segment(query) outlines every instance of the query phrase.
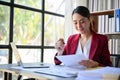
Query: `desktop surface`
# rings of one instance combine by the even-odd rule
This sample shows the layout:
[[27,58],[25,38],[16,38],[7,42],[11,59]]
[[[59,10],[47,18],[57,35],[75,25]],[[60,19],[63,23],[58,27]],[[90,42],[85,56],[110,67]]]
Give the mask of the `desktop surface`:
[[[28,76],[26,77],[34,78],[42,80],[75,80],[76,77],[71,77],[67,78],[61,77],[56,76],[47,74],[37,73],[33,71],[30,71],[22,69],[16,69],[12,67],[17,67],[17,65],[15,64],[3,64],[1,65],[0,66],[0,71],[9,73],[14,74],[19,74],[23,76]],[[31,65],[35,64],[33,63],[31,64],[29,65]]]

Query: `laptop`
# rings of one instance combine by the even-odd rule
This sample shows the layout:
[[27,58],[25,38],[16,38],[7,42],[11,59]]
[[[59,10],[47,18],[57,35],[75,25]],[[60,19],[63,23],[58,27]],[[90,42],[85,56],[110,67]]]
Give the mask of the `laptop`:
[[49,65],[44,63],[32,63],[35,65],[31,65],[28,63],[29,64],[25,63],[25,65],[22,61],[17,48],[14,42],[11,42],[10,44],[12,49],[17,62],[18,66],[20,66],[24,68],[49,68]]

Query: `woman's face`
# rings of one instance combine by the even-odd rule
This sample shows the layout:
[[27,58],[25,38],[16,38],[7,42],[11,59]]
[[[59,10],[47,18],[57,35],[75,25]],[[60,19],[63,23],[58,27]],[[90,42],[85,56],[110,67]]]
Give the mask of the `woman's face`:
[[72,20],[73,18],[73,23],[75,27],[75,28],[80,34],[84,34],[90,31],[90,22],[88,18],[84,17],[77,13],[75,13],[74,15],[73,13]]

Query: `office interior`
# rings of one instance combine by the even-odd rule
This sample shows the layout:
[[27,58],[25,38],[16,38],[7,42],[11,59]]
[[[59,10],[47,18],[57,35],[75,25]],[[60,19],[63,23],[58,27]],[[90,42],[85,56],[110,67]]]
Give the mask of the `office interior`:
[[[75,33],[77,33],[76,32],[73,26],[71,16],[72,11],[75,7],[80,5],[85,6],[89,8],[91,12],[108,10],[110,9],[112,10],[118,8],[120,8],[120,2],[119,0],[110,0],[111,3],[108,5],[109,0],[0,0],[0,64],[7,64],[16,63],[15,57],[12,50],[10,46],[10,42],[15,42],[19,52],[22,60],[24,63],[35,62],[42,62],[54,64],[54,56],[56,52],[55,48],[54,46],[56,41],[60,38],[64,38],[65,40],[66,41],[69,35]],[[102,4],[100,6],[103,5],[112,6],[108,9],[107,7],[100,9],[98,7],[99,7],[97,4],[103,1],[105,4],[100,3]],[[111,59],[114,65],[115,65],[115,58],[113,57],[111,57]],[[119,61],[118,67],[120,66],[120,62]],[[118,1],[118,5],[115,5],[117,2]],[[95,4],[91,6],[90,7],[91,4]],[[95,8],[96,7],[97,7],[97,9]]]

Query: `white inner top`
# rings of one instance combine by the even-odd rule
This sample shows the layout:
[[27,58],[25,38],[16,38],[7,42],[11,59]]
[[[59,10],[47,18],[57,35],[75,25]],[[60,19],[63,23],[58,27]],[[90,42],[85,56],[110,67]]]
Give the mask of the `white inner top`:
[[89,58],[89,55],[91,43],[91,36],[87,41],[84,47],[83,48],[83,53],[82,51],[82,47],[80,46],[82,46],[80,42],[80,39],[79,41],[77,49],[76,54],[85,54],[83,55],[87,58]]

